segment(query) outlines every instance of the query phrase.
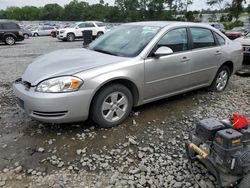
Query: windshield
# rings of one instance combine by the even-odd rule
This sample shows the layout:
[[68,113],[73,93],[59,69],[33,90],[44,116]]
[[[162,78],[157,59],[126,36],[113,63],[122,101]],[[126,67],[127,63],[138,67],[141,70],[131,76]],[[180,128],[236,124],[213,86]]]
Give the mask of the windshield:
[[112,30],[101,37],[92,43],[90,44],[89,49],[100,52],[113,55],[127,57],[134,57],[138,55],[146,46],[149,43],[159,30],[161,28],[157,27],[140,26],[136,25],[122,25]]
[[78,25],[76,24],[72,24],[68,27],[70,28],[74,28]]

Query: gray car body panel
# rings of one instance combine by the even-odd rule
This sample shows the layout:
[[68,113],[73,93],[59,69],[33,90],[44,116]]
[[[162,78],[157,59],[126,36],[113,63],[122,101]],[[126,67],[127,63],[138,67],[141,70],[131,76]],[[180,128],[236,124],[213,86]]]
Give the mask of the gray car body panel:
[[[134,106],[140,105],[163,98],[199,88],[211,85],[212,82],[220,66],[226,62],[233,62],[233,73],[241,67],[243,56],[241,53],[241,44],[235,41],[231,41],[216,29],[205,24],[174,22],[140,22],[138,23],[129,23],[136,25],[157,26],[162,28],[137,57],[131,58],[119,57],[105,54],[85,49],[81,49],[61,50],[44,55],[36,59],[27,69],[22,77],[23,81],[30,82],[32,86],[36,86],[40,82],[49,78],[67,75],[73,75],[82,79],[84,83],[78,91],[70,93],[41,93],[32,91],[32,94],[25,92],[23,88],[14,83],[14,90],[17,96],[26,102],[25,109],[31,117],[43,121],[55,123],[70,122],[78,121],[79,119],[84,120],[88,117],[92,99],[102,86],[110,82],[117,80],[127,80],[134,84],[137,89],[138,97],[134,102]],[[164,34],[173,29],[180,27],[200,27],[207,28],[221,35],[225,40],[225,45],[207,48],[203,48],[195,49],[156,58],[148,57],[152,49]],[[69,105],[69,112],[74,107],[74,115],[63,116],[59,118],[51,118],[39,117],[32,115],[32,110],[46,110],[46,106],[51,111],[60,111],[64,106],[51,105],[51,98],[60,98],[60,102],[72,100],[73,106],[66,103],[65,108]],[[85,93],[81,97],[85,99],[80,100],[80,96],[74,98],[75,93]],[[184,56],[188,58],[188,62],[181,62]],[[34,105],[36,96],[38,98],[39,104]],[[44,104],[39,107],[42,100]],[[32,96],[32,102],[28,99]],[[220,55],[215,54],[220,51]]]

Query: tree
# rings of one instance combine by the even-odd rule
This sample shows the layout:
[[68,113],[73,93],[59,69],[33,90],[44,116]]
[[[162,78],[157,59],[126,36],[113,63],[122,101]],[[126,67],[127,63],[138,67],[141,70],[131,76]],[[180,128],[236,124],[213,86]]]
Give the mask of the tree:
[[207,4],[210,6],[215,6],[220,9],[219,10],[223,9],[222,8],[222,4],[224,0],[207,0]]
[[232,0],[231,6],[230,4],[228,4],[229,8],[229,12],[230,10],[229,14],[236,19],[236,21],[238,20],[240,15],[243,11],[243,3],[246,1],[244,0]]
[[75,21],[86,20],[88,16],[89,13],[88,12],[89,4],[87,2],[83,1],[79,2],[78,0],[74,0],[69,3],[70,4],[65,5],[64,10],[64,19],[66,20]]
[[63,8],[59,5],[55,3],[56,4],[47,4],[41,9],[40,14],[39,16],[41,20],[60,20],[62,17],[63,12]]
[[5,17],[5,11],[4,10],[0,10],[0,19],[4,19]]
[[191,22],[195,21],[194,13],[191,11],[189,11],[185,13],[186,20]]

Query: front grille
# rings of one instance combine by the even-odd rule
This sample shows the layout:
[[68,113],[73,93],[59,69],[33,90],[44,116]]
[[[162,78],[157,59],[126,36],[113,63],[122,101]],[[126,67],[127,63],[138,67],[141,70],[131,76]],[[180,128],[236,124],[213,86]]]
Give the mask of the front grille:
[[66,115],[66,113],[69,111],[64,111],[50,112],[45,112],[37,111],[33,111],[33,114],[37,116],[46,117],[60,117]]

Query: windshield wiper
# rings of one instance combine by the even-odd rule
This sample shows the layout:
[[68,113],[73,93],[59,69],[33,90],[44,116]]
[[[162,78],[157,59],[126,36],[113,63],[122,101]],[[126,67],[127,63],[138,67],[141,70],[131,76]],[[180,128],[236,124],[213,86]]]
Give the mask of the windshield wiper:
[[111,55],[118,56],[117,54],[107,51],[99,49],[95,49],[93,50],[101,53],[103,53]]

